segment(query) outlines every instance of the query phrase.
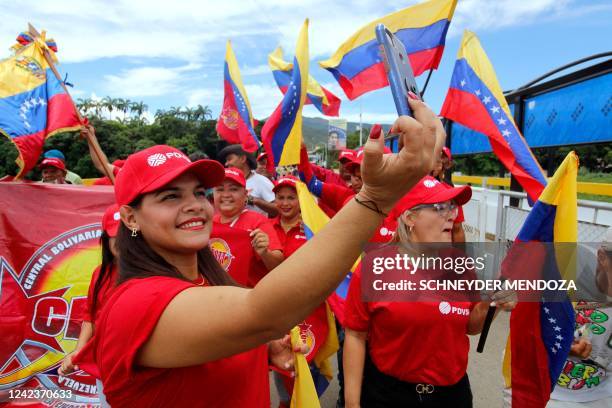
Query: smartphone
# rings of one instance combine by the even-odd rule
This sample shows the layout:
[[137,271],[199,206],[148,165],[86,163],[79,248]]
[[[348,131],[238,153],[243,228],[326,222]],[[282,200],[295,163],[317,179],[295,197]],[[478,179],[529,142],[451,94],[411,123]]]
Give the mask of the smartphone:
[[408,92],[413,92],[420,100],[421,98],[409,59],[404,46],[398,38],[382,24],[378,24],[375,29],[377,41],[379,45],[381,54],[398,115],[413,115],[408,103]]

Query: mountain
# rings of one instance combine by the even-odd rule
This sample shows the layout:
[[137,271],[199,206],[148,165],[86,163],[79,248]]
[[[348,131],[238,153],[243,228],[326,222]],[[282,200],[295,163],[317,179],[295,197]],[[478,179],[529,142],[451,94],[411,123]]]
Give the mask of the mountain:
[[[328,119],[318,118],[303,117],[303,137],[305,142],[309,148],[313,148],[317,144],[326,143],[328,135]],[[347,127],[347,136],[358,130],[359,126],[359,122],[348,122]],[[368,123],[363,123],[364,133],[364,139],[367,137],[369,130],[373,125]],[[390,127],[390,125],[382,125],[386,132]]]

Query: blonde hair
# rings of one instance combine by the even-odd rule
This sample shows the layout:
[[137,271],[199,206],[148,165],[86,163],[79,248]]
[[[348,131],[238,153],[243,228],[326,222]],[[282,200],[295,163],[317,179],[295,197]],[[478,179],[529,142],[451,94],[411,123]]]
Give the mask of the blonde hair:
[[404,215],[410,216],[415,213],[410,210],[406,210],[405,212],[400,215],[397,219],[397,227],[390,242],[390,243],[409,244],[413,243],[411,235],[410,227],[406,223],[404,220]]

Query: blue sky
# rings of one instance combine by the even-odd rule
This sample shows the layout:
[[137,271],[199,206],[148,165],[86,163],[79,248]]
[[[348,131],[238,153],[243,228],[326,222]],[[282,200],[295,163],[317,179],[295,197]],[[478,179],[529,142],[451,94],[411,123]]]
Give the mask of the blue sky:
[[[286,60],[292,57],[298,32],[304,19],[310,18],[311,75],[343,100],[340,112],[342,117],[356,121],[362,108],[364,121],[390,123],[396,115],[389,88],[369,93],[352,102],[348,100],[331,75],[316,63],[328,58],[347,37],[369,21],[417,2],[412,1],[364,0],[260,0],[192,1],[174,0],[91,1],[41,0],[27,9],[16,2],[1,0],[0,7],[3,23],[0,29],[1,57],[6,57],[16,35],[31,22],[39,29],[46,29],[59,45],[60,71],[69,73],[69,82],[76,84],[71,92],[75,98],[112,96],[147,102],[150,112],[171,106],[208,105],[217,117],[222,101],[222,75],[226,39],[232,40],[255,117],[264,118],[270,115],[282,97],[267,66],[267,55],[278,45],[283,46]],[[438,71],[434,72],[424,99],[438,113],[448,86],[463,29],[470,29],[478,35],[495,68],[503,90],[515,88],[552,69],[574,60],[612,48],[612,2],[603,0],[459,0],[447,40],[445,53]],[[311,105],[304,110],[304,116],[317,117],[322,115]],[[417,81],[422,84],[425,78],[424,74]]]

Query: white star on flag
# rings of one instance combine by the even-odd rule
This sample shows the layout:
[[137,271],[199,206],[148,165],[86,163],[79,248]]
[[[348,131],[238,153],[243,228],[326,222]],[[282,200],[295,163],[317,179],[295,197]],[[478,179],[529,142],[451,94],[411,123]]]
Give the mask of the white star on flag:
[[26,109],[29,109],[31,105],[29,100],[27,101],[25,101],[23,105],[24,107],[25,105]]
[[487,96],[486,95],[483,99],[483,103],[486,104],[487,104],[491,101],[491,97]]
[[491,109],[491,112],[494,113],[498,113],[500,110],[501,109],[497,106],[493,106]]
[[24,121],[24,125],[29,129],[31,126],[28,121]]
[[557,326],[556,325],[553,329],[556,331],[560,331],[561,329],[561,327]]
[[479,89],[475,91],[475,94],[478,96],[482,95],[481,94],[481,89],[480,91]]
[[504,125],[508,122],[503,118],[499,118],[498,121],[498,122],[500,125]]
[[549,312],[549,309],[546,307],[543,308],[546,314],[550,313]]
[[465,80],[461,80],[460,85],[462,87],[464,87],[466,83],[466,82]]
[[557,352],[557,350],[553,347],[552,346],[551,351],[556,354]]
[[549,320],[549,322],[553,324],[556,323],[556,319],[552,318],[547,319]]
[[[502,135],[507,138],[511,133],[506,129],[505,128],[502,132]],[[546,313],[548,313],[547,311]]]
[[556,347],[560,349],[561,348],[561,344],[557,342],[553,345]]
[[557,335],[556,338],[557,339],[561,341],[563,340],[563,336],[559,335]]
[[41,106],[45,106],[46,104],[45,100],[43,98],[39,97],[39,102],[38,102]]

